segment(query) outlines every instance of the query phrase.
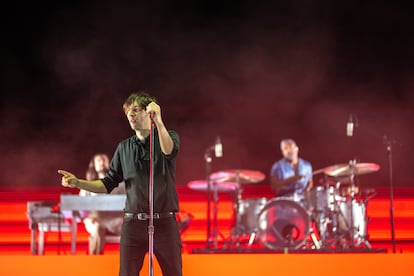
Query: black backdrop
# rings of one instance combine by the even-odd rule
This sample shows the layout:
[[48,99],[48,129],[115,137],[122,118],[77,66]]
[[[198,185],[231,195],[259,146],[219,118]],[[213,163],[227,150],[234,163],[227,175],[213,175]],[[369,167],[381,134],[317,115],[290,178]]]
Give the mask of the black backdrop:
[[[32,3],[2,9],[2,99],[0,113],[2,186],[59,185],[60,179],[56,169],[67,169],[83,177],[90,157],[97,152],[113,153],[118,142],[132,134],[121,108],[123,100],[132,92],[147,88],[160,102],[166,125],[180,133],[182,145],[178,162],[177,183],[183,185],[192,180],[205,178],[204,151],[220,136],[223,143],[224,158],[213,160],[213,170],[236,169],[260,170],[267,175],[273,162],[280,158],[279,140],[288,136],[298,141],[301,156],[312,162],[314,169],[347,162],[357,157],[357,161],[379,163],[381,171],[360,177],[360,184],[371,187],[388,186],[387,150],[383,141],[385,136],[393,140],[394,180],[396,186],[410,186],[414,175],[413,156],[413,37],[409,9],[395,4],[318,1],[268,1],[204,1],[127,2],[111,1],[60,1],[48,6]],[[345,126],[350,114],[359,122],[352,137],[346,137]]]

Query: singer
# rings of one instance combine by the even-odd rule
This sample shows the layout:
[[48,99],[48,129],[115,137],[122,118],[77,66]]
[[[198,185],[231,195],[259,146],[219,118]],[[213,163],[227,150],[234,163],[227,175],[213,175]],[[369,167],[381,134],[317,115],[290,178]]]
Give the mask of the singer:
[[142,268],[145,255],[148,251],[149,238],[148,233],[149,206],[148,201],[150,154],[149,156],[151,116],[156,127],[154,135],[154,252],[164,276],[182,276],[181,239],[175,213],[179,211],[179,207],[175,181],[176,158],[179,151],[179,136],[175,131],[167,130],[161,116],[161,109],[154,98],[143,92],[131,94],[124,103],[123,110],[135,135],[120,142],[110,163],[109,170],[104,177],[98,180],[92,181],[77,178],[74,174],[64,170],[57,171],[62,175],[62,185],[66,187],[78,188],[98,193],[110,193],[121,182],[125,181],[126,197],[120,244],[120,276],[136,276]]

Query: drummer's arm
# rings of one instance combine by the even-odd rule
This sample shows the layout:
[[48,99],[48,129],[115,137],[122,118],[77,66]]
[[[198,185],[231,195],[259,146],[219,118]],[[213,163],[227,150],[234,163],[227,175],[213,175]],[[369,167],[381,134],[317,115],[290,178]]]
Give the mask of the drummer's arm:
[[274,176],[271,176],[271,185],[272,189],[276,191],[282,187],[289,184],[299,180],[303,177],[300,175],[294,175],[294,176],[284,179],[280,179]]
[[310,191],[313,187],[313,179],[311,178],[308,182],[306,189],[306,191]]

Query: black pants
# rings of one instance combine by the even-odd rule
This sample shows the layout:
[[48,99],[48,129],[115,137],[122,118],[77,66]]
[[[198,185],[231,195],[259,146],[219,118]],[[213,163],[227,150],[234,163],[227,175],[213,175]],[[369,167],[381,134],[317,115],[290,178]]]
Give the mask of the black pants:
[[[175,217],[154,219],[154,253],[164,276],[182,276],[182,257],[181,253],[182,247],[178,226]],[[142,221],[132,218],[124,218],[121,235],[120,246],[120,267],[119,276],[137,276],[142,268],[145,255],[148,251],[148,220]]]

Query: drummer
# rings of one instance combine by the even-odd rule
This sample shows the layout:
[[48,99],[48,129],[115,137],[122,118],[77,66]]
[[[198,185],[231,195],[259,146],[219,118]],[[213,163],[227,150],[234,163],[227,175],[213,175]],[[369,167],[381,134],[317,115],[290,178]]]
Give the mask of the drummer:
[[288,197],[300,202],[304,201],[305,195],[313,186],[312,173],[312,165],[307,161],[298,156],[299,149],[296,143],[293,139],[283,139],[280,143],[280,147],[283,158],[277,161],[272,165],[270,173],[270,179],[272,188],[275,192],[277,197]]

